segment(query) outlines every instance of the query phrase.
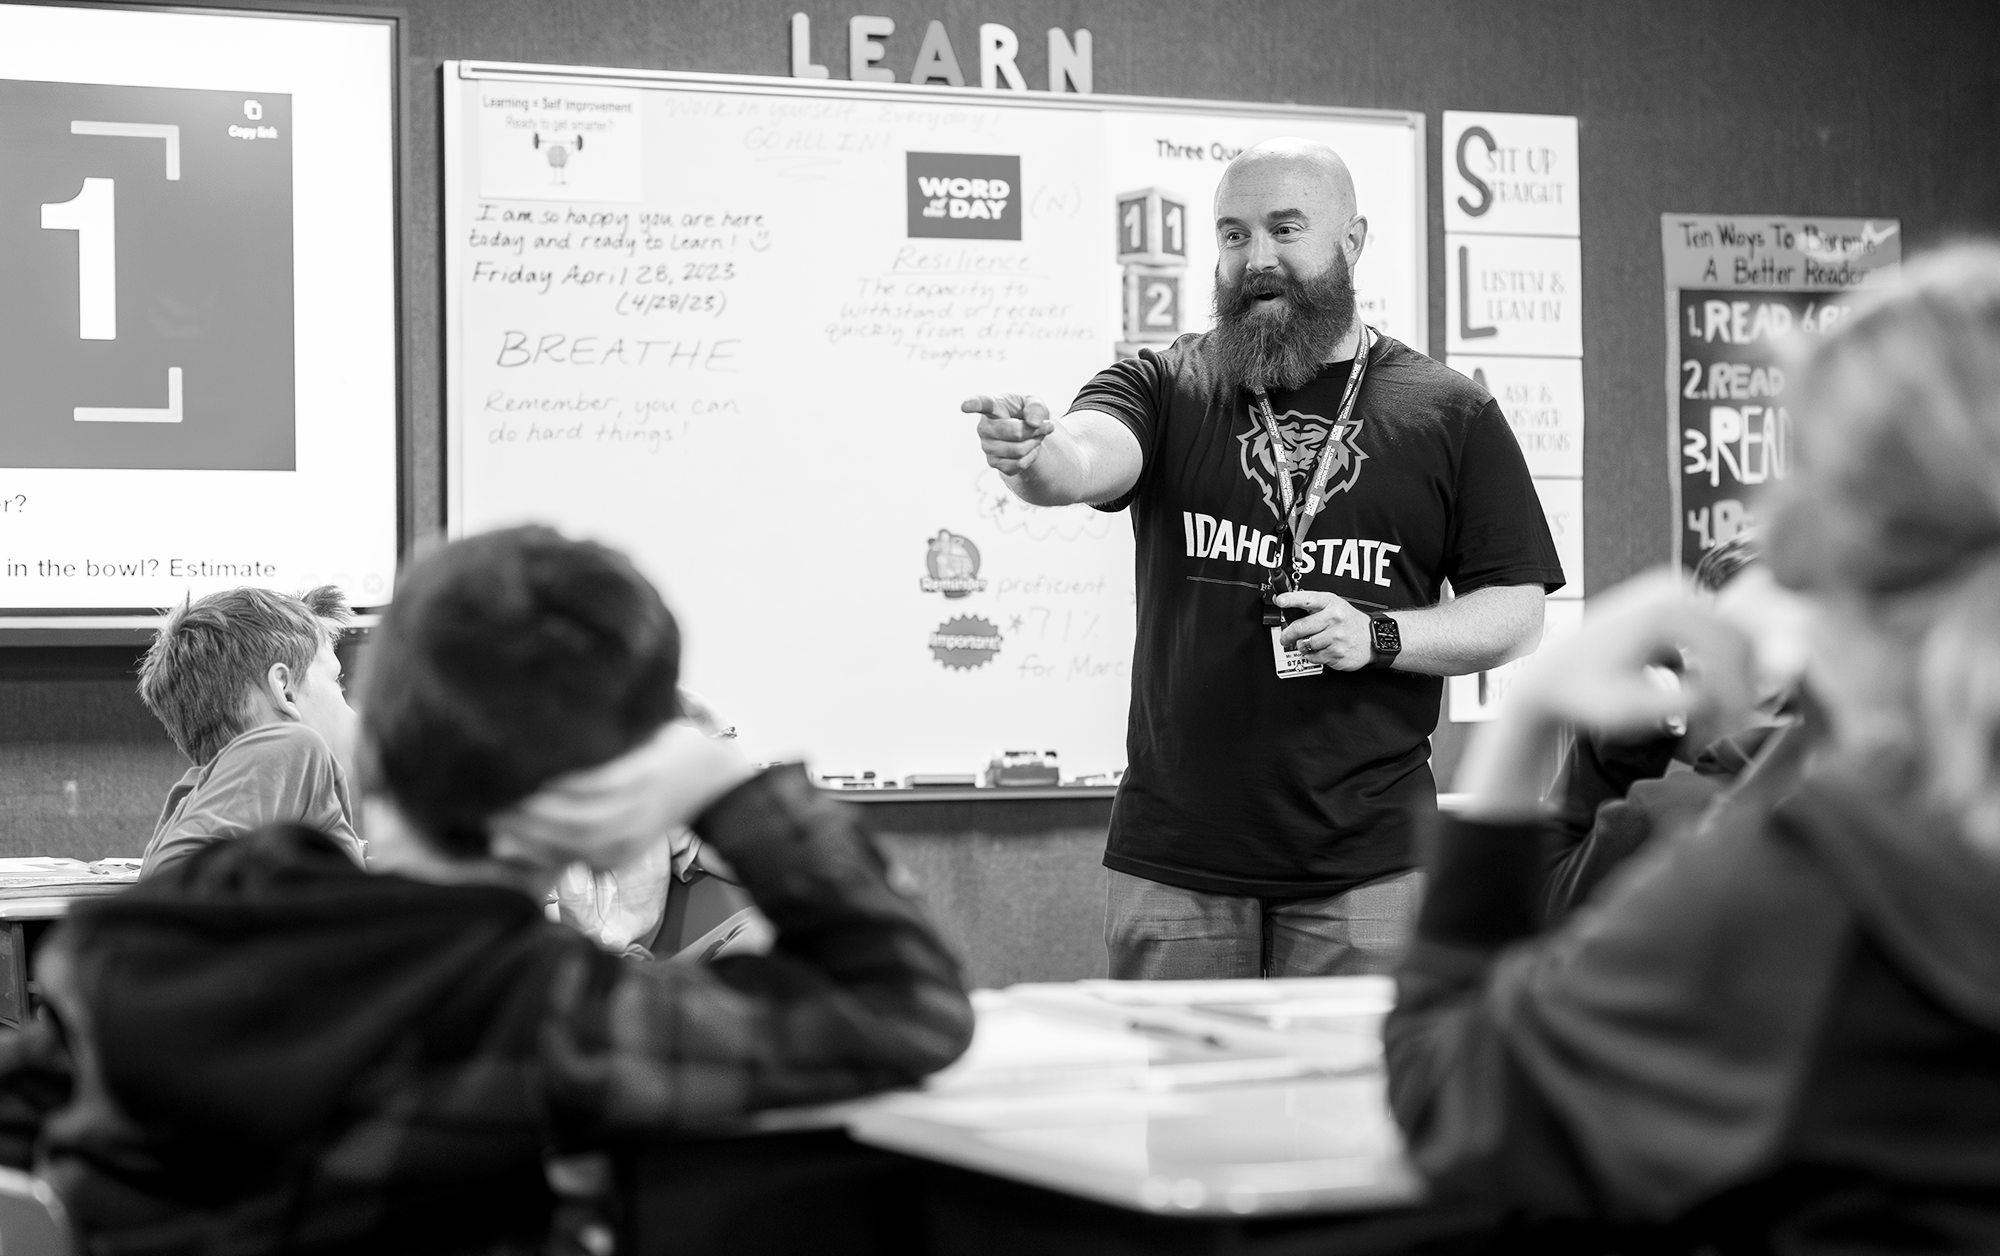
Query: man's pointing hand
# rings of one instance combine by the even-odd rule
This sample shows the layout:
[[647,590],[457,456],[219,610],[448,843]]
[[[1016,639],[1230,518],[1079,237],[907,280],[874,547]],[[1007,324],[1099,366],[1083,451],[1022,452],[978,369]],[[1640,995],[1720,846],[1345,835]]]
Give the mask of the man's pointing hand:
[[1018,475],[1034,464],[1046,437],[1056,428],[1045,404],[1035,398],[1009,394],[997,397],[979,396],[963,401],[961,412],[981,415],[977,429],[986,462],[1005,475]]

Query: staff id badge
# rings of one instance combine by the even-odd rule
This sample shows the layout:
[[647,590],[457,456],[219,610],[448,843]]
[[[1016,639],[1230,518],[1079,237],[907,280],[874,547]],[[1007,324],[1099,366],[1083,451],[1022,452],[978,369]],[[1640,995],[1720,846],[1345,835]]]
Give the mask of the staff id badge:
[[1281,641],[1282,626],[1272,626],[1270,630],[1276,675],[1282,679],[1318,675],[1326,669],[1323,665],[1307,661],[1302,651],[1285,647]]

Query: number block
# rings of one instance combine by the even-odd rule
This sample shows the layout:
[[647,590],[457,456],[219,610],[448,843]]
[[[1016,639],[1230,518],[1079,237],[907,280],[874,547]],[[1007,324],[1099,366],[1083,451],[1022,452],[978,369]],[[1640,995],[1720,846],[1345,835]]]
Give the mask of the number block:
[[1125,340],[1142,343],[1167,343],[1178,337],[1182,330],[1182,281],[1186,267],[1162,267],[1129,265],[1124,268],[1123,308]]
[[1188,215],[1185,203],[1165,195],[1158,187],[1123,193],[1117,198],[1118,259],[1122,264],[1183,265],[1187,262]]

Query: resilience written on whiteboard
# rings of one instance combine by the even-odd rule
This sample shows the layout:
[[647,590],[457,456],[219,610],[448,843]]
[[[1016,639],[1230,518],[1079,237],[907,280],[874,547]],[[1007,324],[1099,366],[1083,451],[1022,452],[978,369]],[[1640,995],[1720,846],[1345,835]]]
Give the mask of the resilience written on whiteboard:
[[1095,372],[1138,346],[1206,328],[1215,255],[1209,205],[1228,155],[1268,137],[1295,133],[1332,142],[1353,165],[1372,239],[1356,280],[1366,318],[1421,349],[1424,315],[1421,120],[1412,117],[903,89],[689,76],[652,76],[447,64],[449,522],[454,535],[533,519],[619,545],[658,583],[684,625],[688,684],[718,710],[759,758],[806,754],[824,771],[969,772],[1006,747],[1055,749],[1072,776],[1122,767],[1135,610],[1131,532],[1124,515],[1023,505],[985,465],[959,401],[978,392],[1033,392],[1059,411]]

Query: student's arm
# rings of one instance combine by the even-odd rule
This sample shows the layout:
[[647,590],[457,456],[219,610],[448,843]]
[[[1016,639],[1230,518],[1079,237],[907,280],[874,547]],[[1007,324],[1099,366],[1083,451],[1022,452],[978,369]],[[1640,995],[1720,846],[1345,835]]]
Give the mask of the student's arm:
[[1664,1220],[1758,1173],[1786,1128],[1852,941],[1852,916],[1830,876],[1798,840],[1770,835],[1764,810],[1739,798],[1726,803],[1701,829],[1649,846],[1605,894],[1552,932],[1530,938],[1538,873],[1535,825],[1444,817],[1415,940],[1398,978],[1397,1003],[1384,1028],[1390,1101],[1412,1159],[1440,1196],[1547,1214]]
[[1748,670],[1728,662],[1739,648],[1683,600],[1671,580],[1653,579],[1605,596],[1597,617],[1564,649],[1532,664],[1471,750],[1459,783],[1471,796],[1468,812],[1443,819],[1412,949],[1398,977],[1398,1000],[1384,1031],[1391,1101],[1413,1159],[1441,1194],[1559,1214],[1648,1219],[1666,1218],[1748,1173],[1776,1138],[1841,953],[1847,917],[1835,889],[1792,844],[1763,837],[1763,816],[1747,805],[1727,810],[1709,828],[1648,851],[1611,897],[1536,938],[1544,835],[1538,786],[1561,721],[1620,732],[1649,727],[1681,701],[1646,682],[1642,668],[1665,648],[1688,644],[1712,658],[1718,693]]
[[1543,919],[1558,922],[1583,901],[1608,870],[1626,854],[1643,846],[1650,836],[1650,813],[1626,800],[1635,782],[1660,777],[1670,765],[1681,738],[1665,733],[1618,739],[1585,730],[1572,737],[1558,779],[1554,809],[1546,823],[1551,837],[1544,888]]
[[1585,730],[1573,738],[1561,773],[1557,802],[1550,823],[1573,844],[1588,832],[1602,804],[1626,797],[1635,782],[1661,777],[1670,767],[1682,739],[1676,734],[1661,732],[1617,738]]
[[956,1059],[970,1040],[972,1015],[957,964],[915,903],[891,885],[886,865],[848,807],[820,797],[801,767],[773,768],[737,787],[701,814],[694,829],[724,856],[779,934],[772,952],[699,964],[624,965],[603,1000],[601,1023],[579,973],[559,1000],[558,1036],[551,1041],[558,1104],[604,1130],[666,1129],[719,1121],[764,1107],[828,1100],[910,1083]]
[[1434,1185],[1452,1196],[1518,1205],[1532,1202],[1539,1212],[1582,1217],[1591,1214],[1591,1176],[1553,1102],[1523,1069],[1491,1009],[1492,966],[1507,947],[1534,935],[1540,902],[1542,830],[1532,820],[1496,825],[1441,815],[1427,870],[1426,892],[1412,944],[1397,977],[1397,999],[1384,1030],[1390,1104],[1415,1165]]

